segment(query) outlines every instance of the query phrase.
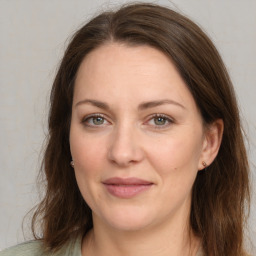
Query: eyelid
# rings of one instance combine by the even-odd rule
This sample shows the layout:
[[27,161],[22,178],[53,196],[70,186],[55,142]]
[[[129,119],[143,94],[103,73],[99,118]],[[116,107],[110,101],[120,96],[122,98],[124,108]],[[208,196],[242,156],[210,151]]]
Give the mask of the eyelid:
[[165,114],[157,113],[153,113],[155,114],[151,114],[148,118],[147,121],[148,119],[147,123],[148,122],[154,118],[159,117],[161,117],[165,119],[166,121],[167,119],[168,124],[162,125],[153,125],[153,129],[163,129],[167,128],[172,124],[176,121],[175,120],[169,116]]
[[[147,123],[151,120],[158,117],[164,118],[168,123],[164,125],[149,125],[151,126],[155,129],[164,129],[168,127],[175,122],[175,120],[169,116],[165,114],[159,113],[155,113],[148,116],[146,123]],[[108,118],[107,116],[101,113],[94,113],[92,114],[87,115],[82,119],[81,123],[88,127],[94,127],[99,128],[103,126],[106,126],[106,124],[96,125],[92,125],[88,123],[85,122],[91,118],[94,118],[101,117],[106,121],[109,123]]]
[[111,123],[107,120],[109,119],[103,114],[99,113],[92,113],[94,114],[85,115],[87,116],[83,117],[81,123],[88,127],[100,127],[105,126],[104,124],[100,125],[92,125],[85,122],[91,118],[95,118],[100,117],[102,118],[109,123]]

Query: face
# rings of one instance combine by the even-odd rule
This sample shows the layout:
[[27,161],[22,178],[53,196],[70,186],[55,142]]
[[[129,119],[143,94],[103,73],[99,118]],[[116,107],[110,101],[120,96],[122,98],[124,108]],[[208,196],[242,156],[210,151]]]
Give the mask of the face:
[[110,43],[95,50],[85,57],[78,71],[75,83],[70,134],[70,144],[72,157],[74,161],[74,169],[78,185],[82,195],[92,210],[94,221],[116,229],[125,230],[137,230],[171,222],[178,216],[183,219],[189,216],[191,197],[191,189],[198,171],[203,168],[202,164],[202,157],[205,139],[201,115],[191,94],[169,58],[159,51],[148,46],[142,46],[132,47],[115,43]]

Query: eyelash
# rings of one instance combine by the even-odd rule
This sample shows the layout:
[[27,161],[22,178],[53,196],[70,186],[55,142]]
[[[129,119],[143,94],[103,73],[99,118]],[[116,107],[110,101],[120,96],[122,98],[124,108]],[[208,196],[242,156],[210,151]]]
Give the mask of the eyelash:
[[[164,120],[164,121],[168,122],[168,124],[160,125],[153,125],[155,126],[154,129],[163,129],[169,127],[173,122],[174,124],[174,120],[167,116],[163,114],[160,114],[156,113],[151,115],[150,116],[147,122],[156,118],[163,118]],[[105,116],[103,114],[97,113],[84,117],[86,118],[83,118],[82,122],[86,127],[90,127],[95,128],[103,126],[101,125],[92,125],[88,123],[88,120],[93,119],[99,117],[104,119],[105,120],[106,120]]]
[[174,121],[174,120],[167,116],[163,114],[156,114],[158,113],[154,114],[150,115],[150,116],[147,122],[156,118],[160,118],[164,119],[167,123],[168,124],[160,125],[154,125],[155,127],[153,128],[158,129],[163,129],[168,127],[175,122]]
[[103,114],[95,113],[97,114],[92,114],[83,118],[82,123],[86,126],[91,127],[95,127],[98,125],[93,125],[86,123],[89,121],[87,120],[93,119],[99,117],[103,118],[104,120],[106,119],[104,115]]

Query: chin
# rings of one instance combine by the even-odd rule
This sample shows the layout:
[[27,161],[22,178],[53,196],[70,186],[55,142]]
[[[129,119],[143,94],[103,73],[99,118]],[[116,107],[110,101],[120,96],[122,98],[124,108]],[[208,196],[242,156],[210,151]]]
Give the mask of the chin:
[[149,222],[145,221],[145,219],[143,220],[136,218],[137,219],[133,219],[129,218],[131,219],[114,220],[111,222],[108,223],[112,226],[112,228],[122,231],[137,231],[142,230],[149,226]]
[[117,229],[121,231],[135,231],[142,230],[149,226],[153,223],[153,218],[152,211],[150,215],[146,212],[144,212],[140,209],[124,209],[120,210],[119,208],[119,210],[112,212],[112,211],[107,214],[106,213],[103,217],[105,222],[110,226],[115,229]]

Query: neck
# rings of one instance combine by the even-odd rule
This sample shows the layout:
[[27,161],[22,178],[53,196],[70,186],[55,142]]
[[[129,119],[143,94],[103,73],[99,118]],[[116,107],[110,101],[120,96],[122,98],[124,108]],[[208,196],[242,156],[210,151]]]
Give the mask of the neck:
[[185,256],[195,256],[200,244],[200,240],[191,232],[187,220],[184,224],[184,220],[181,215],[178,220],[176,219],[167,225],[157,225],[153,227],[149,227],[142,230],[128,231],[117,230],[113,228],[104,226],[104,224],[99,222],[96,217],[94,223],[94,227],[86,236],[83,240],[82,249],[82,255],[91,256],[108,256],[119,255],[126,256],[130,255],[137,256],[154,256],[158,255],[165,256],[169,255],[176,256],[184,255]]

